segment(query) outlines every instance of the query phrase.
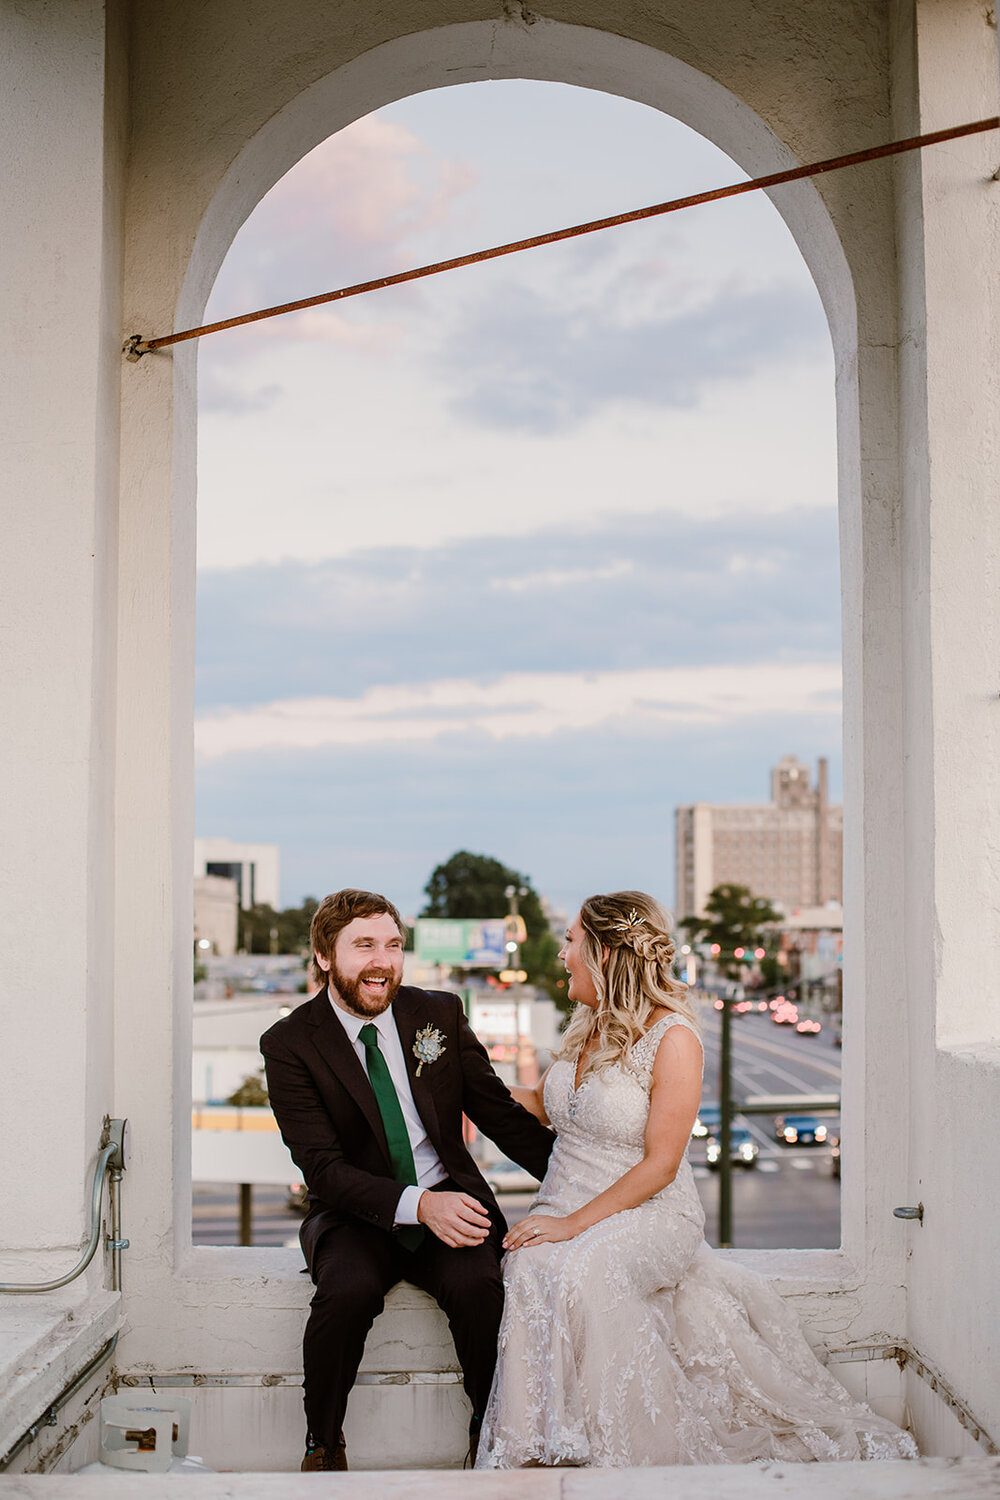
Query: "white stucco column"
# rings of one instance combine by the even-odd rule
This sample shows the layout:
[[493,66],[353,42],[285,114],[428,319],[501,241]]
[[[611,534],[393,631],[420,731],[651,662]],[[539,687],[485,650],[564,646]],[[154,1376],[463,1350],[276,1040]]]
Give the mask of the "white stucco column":
[[[0,240],[4,293],[0,303],[0,487],[5,507],[0,569],[5,667],[2,721],[0,912],[5,932],[2,987],[4,1078],[0,1099],[3,1165],[0,1213],[0,1271],[7,1280],[43,1280],[71,1268],[89,1223],[89,1195],[103,1114],[111,1110],[112,782],[119,313],[117,233],[119,162],[117,93],[107,87],[106,6],[97,0],[24,5],[3,0],[0,62],[0,197],[6,229]],[[111,35],[111,74],[118,75],[121,58],[117,35]],[[99,1258],[92,1276],[104,1277]]]
[[[1000,135],[995,132],[924,152],[901,172],[901,440],[904,469],[902,532],[905,698],[906,975],[912,1100],[907,1202],[924,1204],[923,1226],[908,1226],[909,1336],[994,1431],[1000,1419],[993,1334],[1000,1321],[1000,1293],[994,1271],[1000,1224],[1000,1199],[992,1142],[1000,1125],[1000,389],[1000,184],[993,176],[1000,162]],[[897,94],[900,126],[926,131],[999,113],[996,18],[975,0],[910,0],[901,7]]]

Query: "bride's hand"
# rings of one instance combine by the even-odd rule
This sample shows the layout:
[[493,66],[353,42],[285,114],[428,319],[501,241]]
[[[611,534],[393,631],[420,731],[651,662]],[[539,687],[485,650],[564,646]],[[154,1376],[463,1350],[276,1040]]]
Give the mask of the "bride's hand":
[[542,1243],[554,1243],[574,1238],[577,1232],[573,1225],[571,1218],[535,1214],[531,1214],[511,1227],[503,1241],[503,1249],[514,1250]]

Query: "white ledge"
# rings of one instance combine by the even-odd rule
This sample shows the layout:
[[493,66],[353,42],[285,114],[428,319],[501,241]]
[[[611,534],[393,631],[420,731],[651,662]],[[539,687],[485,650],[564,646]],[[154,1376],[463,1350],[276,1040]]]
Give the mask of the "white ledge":
[[[780,1464],[614,1470],[521,1470],[498,1473],[391,1471],[344,1474],[205,1474],[189,1481],[201,1500],[345,1500],[498,1500],[847,1500],[995,1500],[1000,1491],[1000,1459],[930,1459],[902,1462]],[[141,1492],[147,1500],[175,1500],[185,1481],[177,1476],[123,1474],[108,1470],[107,1475],[0,1476],[0,1500],[76,1500]]]
[[[306,1305],[312,1294],[311,1280],[304,1273],[303,1257],[297,1249],[223,1246],[196,1246],[180,1259],[177,1278],[180,1289],[223,1280],[239,1285],[243,1289],[268,1290],[271,1297],[280,1297],[282,1288],[293,1293],[288,1305]],[[736,1249],[715,1252],[770,1279],[779,1292],[790,1294],[854,1290],[861,1284],[861,1274],[851,1258],[842,1249]]]
[[0,1456],[5,1455],[121,1326],[121,1294],[99,1291],[82,1300],[76,1300],[72,1287],[51,1293],[19,1295],[0,1294],[0,1389],[5,1393],[0,1411]]

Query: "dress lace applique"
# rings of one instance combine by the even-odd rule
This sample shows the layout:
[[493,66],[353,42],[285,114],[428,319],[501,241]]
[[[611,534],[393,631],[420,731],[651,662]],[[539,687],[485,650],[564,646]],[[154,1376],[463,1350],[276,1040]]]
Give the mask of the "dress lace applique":
[[[747,1462],[758,1459],[811,1460],[917,1457],[913,1438],[855,1401],[815,1357],[793,1312],[763,1279],[713,1253],[703,1240],[704,1216],[686,1152],[674,1181],[640,1206],[611,1216],[569,1241],[526,1248],[505,1257],[506,1298],[497,1374],[482,1430],[476,1467],[506,1469],[538,1464],[606,1467]],[[623,1064],[586,1075],[575,1090],[573,1065],[557,1061],[546,1078],[544,1103],[558,1137],[534,1209],[562,1217],[592,1200],[642,1159],[655,1049],[671,1025],[693,1026],[671,1013],[652,1026]]]

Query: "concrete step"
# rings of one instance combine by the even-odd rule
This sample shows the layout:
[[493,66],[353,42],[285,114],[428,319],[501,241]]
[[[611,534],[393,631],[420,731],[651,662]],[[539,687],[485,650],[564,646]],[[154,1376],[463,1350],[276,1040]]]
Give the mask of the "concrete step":
[[[925,1459],[909,1462],[682,1467],[623,1470],[543,1469],[482,1473],[427,1471],[388,1471],[345,1474],[217,1474],[193,1476],[188,1483],[198,1500],[352,1500],[536,1500],[996,1500],[1000,1495],[1000,1458],[977,1459]],[[122,1474],[110,1471],[105,1475],[0,1476],[0,1500],[103,1500],[117,1496],[144,1497],[148,1500],[174,1500],[186,1482],[182,1476]]]

